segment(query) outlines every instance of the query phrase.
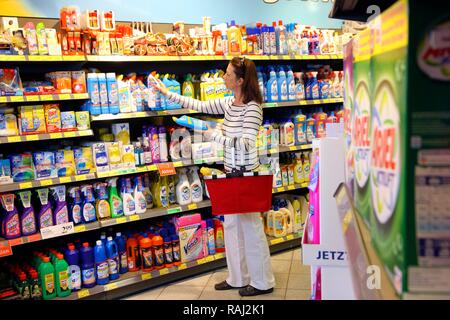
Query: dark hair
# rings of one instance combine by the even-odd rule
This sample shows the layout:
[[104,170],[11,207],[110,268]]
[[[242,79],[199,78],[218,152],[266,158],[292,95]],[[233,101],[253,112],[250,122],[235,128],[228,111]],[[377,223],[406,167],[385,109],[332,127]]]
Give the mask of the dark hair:
[[237,78],[243,78],[244,80],[242,87],[243,103],[247,104],[251,101],[254,101],[260,105],[263,101],[258,82],[256,67],[253,61],[247,58],[234,57],[230,62],[234,69],[234,73],[236,74]]

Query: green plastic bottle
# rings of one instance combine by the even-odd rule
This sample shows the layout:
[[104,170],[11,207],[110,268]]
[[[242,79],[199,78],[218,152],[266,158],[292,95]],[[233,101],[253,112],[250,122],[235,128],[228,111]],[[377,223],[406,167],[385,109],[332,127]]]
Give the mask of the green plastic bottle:
[[123,216],[124,212],[123,211],[123,205],[122,200],[119,196],[117,188],[117,182],[118,178],[112,178],[108,180],[108,188],[109,202],[111,213],[111,218],[117,218]]
[[42,258],[42,262],[39,267],[38,274],[39,272],[39,278],[42,285],[42,296],[44,300],[49,300],[55,298],[57,294],[55,288],[55,270],[53,266],[50,261],[50,257],[46,256]]
[[71,290],[69,287],[69,278],[68,269],[69,267],[67,263],[64,259],[64,258],[63,254],[59,253],[56,255],[55,264],[55,278],[56,292],[58,297],[66,297],[70,295],[71,294]]
[[188,97],[194,98],[194,86],[192,82],[192,75],[190,74],[189,73],[186,77],[185,81],[183,82],[182,89],[182,95]]

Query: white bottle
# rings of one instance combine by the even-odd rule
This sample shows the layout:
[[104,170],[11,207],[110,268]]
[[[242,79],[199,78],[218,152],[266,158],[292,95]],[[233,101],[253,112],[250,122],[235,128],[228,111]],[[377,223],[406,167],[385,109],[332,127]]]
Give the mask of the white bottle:
[[192,197],[192,202],[197,203],[203,201],[203,189],[202,184],[200,178],[198,174],[198,167],[194,166],[189,168],[190,178],[190,186]]
[[133,196],[133,191],[131,187],[131,183],[130,178],[126,178],[125,182],[126,181],[125,185],[122,185],[121,192],[121,196],[123,203],[123,207],[124,215],[127,216],[132,215],[136,213],[136,204],[135,200]]
[[158,132],[159,143],[160,149],[160,161],[163,162],[167,162],[168,160],[168,152],[166,136],[166,131],[164,127],[159,127]]
[[176,195],[177,201],[179,205],[186,205],[191,203],[192,202],[191,195],[191,191],[190,184],[187,177],[185,168],[181,168],[183,169],[179,169],[178,178],[179,182],[176,186]]
[[185,129],[183,132],[182,137],[181,143],[180,144],[181,154],[181,158],[184,159],[191,159],[192,155],[191,135],[190,135],[189,131]]
[[142,177],[138,176],[137,175],[134,179],[134,197],[136,209],[137,214],[141,213],[145,213],[147,209],[147,204],[146,197],[144,193],[144,187],[142,179]]

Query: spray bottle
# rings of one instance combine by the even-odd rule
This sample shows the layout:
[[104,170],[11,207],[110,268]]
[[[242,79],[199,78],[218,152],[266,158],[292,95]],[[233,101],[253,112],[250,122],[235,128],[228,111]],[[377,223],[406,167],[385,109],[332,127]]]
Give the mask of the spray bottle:
[[2,194],[0,197],[2,205],[4,211],[2,214],[4,215],[2,221],[1,228],[2,234],[5,239],[10,239],[17,238],[21,236],[21,231],[19,215],[16,208],[14,204],[15,194]]
[[203,201],[203,189],[200,178],[199,179],[198,170],[199,168],[195,166],[189,168],[190,178],[190,186],[191,192],[192,202],[197,203]]
[[190,184],[187,177],[186,170],[185,168],[181,168],[178,172],[178,183],[176,186],[176,195],[178,204],[182,205],[186,205],[192,203]]
[[142,176],[135,176],[134,179],[134,199],[136,206],[136,212],[137,214],[146,212],[147,208],[146,198],[144,192],[144,186],[142,180]]
[[84,221],[84,222],[89,223],[95,221],[96,221],[95,196],[94,198],[93,189],[91,185],[85,185],[81,187],[82,197],[83,202],[82,205],[82,214]]
[[67,204],[65,199],[66,197],[66,189],[65,185],[58,185],[60,186],[53,187],[49,189],[52,190],[52,196],[54,205],[53,206],[54,210],[53,211],[53,221],[54,225],[64,224],[65,223],[69,222],[69,218]]
[[37,224],[40,230],[41,229],[47,227],[53,226],[53,218],[51,205],[48,200],[48,195],[49,189],[47,188],[37,189],[38,196],[38,200],[40,207],[40,209],[37,217]]
[[131,185],[131,180],[130,178],[126,178],[121,180],[122,181],[121,186],[121,196],[123,203],[123,211],[125,216],[132,215],[136,213],[136,205],[135,200],[133,196],[133,189]]
[[18,196],[20,200],[21,213],[20,218],[21,232],[22,236],[27,236],[33,234],[37,232],[37,228],[35,215],[33,207],[31,204],[31,191],[27,190],[29,191],[24,191],[18,192]]
[[117,182],[118,178],[117,177],[115,178],[110,178],[108,181],[108,188],[109,202],[111,213],[111,218],[116,218],[120,217],[124,214],[123,209],[123,203],[121,198],[119,197],[117,187]]
[[94,184],[94,188],[96,195],[96,207],[97,217],[99,220],[108,219],[111,217],[111,213],[110,206],[108,202],[108,197],[106,189],[108,184],[103,182],[99,182]]
[[82,202],[81,198],[80,189],[79,187],[72,187],[68,189],[69,195],[69,220],[73,222],[75,226],[76,225],[81,224],[83,221],[81,211],[82,210],[81,206]]
[[154,204],[153,203],[153,196],[151,190],[151,186],[149,176],[147,172],[145,175],[144,173],[144,191],[143,189],[144,196],[146,200],[147,209],[149,209],[153,208]]

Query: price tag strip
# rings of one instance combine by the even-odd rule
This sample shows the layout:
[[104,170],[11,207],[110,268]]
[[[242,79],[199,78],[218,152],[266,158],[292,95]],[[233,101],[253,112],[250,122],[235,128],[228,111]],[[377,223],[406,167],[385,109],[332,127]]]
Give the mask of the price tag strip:
[[42,239],[47,239],[66,235],[74,233],[75,229],[72,221],[68,223],[62,224],[45,228],[41,228],[40,230]]

